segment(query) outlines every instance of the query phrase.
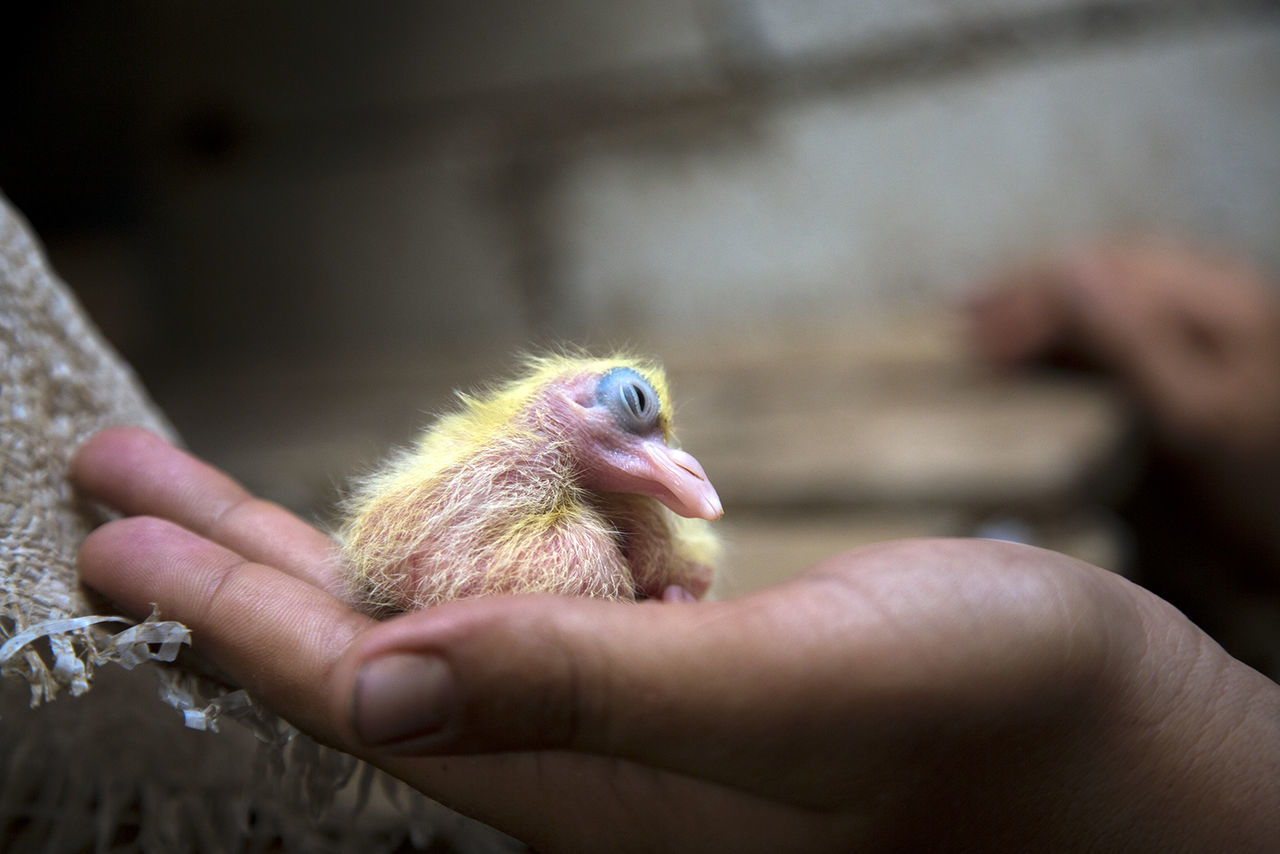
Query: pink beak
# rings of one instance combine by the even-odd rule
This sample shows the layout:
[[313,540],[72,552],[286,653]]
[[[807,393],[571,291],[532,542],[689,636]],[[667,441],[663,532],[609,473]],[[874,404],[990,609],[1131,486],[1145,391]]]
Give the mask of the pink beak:
[[718,495],[701,466],[693,456],[681,450],[670,448],[660,441],[651,439],[643,441],[641,449],[652,470],[645,473],[646,478],[665,488],[667,494],[660,494],[655,497],[674,512],[684,517],[711,520],[719,519],[723,514],[723,507]]

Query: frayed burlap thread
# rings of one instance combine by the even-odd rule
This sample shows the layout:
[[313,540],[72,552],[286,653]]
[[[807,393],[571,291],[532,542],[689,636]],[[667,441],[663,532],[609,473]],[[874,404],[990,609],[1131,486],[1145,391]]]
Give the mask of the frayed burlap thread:
[[149,402],[132,374],[89,323],[70,294],[51,276],[39,248],[9,206],[0,209],[0,550],[5,570],[0,576],[0,674],[26,680],[35,706],[66,690],[77,696],[88,690],[94,668],[110,660],[132,667],[154,655],[172,659],[187,633],[179,624],[155,622],[145,629],[113,617],[93,615],[85,592],[77,582],[73,561],[80,542],[101,518],[75,495],[65,475],[70,456],[79,443],[100,428],[114,424],[139,424],[172,438],[172,430]]
[[439,851],[521,851],[508,839],[450,812],[350,756],[318,746],[240,691],[169,664],[189,638],[188,629],[157,614],[140,623],[114,614],[77,582],[75,556],[86,535],[107,516],[75,493],[66,477],[73,452],[89,435],[108,426],[134,423],[173,439],[174,431],[149,400],[128,366],[111,349],[52,271],[25,222],[0,195],[0,849],[10,854],[92,852],[389,851],[429,845]]

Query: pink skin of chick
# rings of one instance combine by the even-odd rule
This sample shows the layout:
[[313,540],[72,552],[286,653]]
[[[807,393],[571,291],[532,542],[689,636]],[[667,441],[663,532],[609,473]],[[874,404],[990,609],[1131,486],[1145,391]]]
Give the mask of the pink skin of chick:
[[680,516],[715,521],[723,516],[723,505],[703,468],[693,456],[682,450],[668,446],[660,426],[656,422],[642,432],[634,433],[620,427],[614,413],[595,401],[597,376],[589,375],[575,380],[561,393],[552,397],[563,405],[565,411],[551,415],[572,437],[584,465],[583,486],[592,491],[636,494],[655,498]]
[[722,516],[722,504],[700,464],[688,453],[668,446],[670,426],[662,397],[640,371],[625,365],[597,368],[594,364],[550,373],[529,391],[519,387],[510,421],[488,426],[494,438],[470,444],[479,430],[466,414],[438,426],[434,437],[444,448],[456,440],[466,452],[433,475],[412,469],[426,449],[408,457],[410,476],[372,482],[342,534],[353,598],[376,611],[415,610],[455,598],[543,590],[565,594],[684,602],[704,595],[711,583],[714,545],[702,528],[674,524],[671,515],[712,520]]
[[[722,502],[700,463],[690,453],[669,446],[657,419],[630,430],[620,423],[616,405],[603,405],[598,396],[599,375],[587,374],[573,378],[551,395],[550,419],[570,440],[583,467],[582,487],[595,492],[635,494],[654,498],[678,515],[714,521],[723,515]],[[660,599],[667,602],[696,601],[705,590],[690,591],[679,585],[668,585],[662,592]]]

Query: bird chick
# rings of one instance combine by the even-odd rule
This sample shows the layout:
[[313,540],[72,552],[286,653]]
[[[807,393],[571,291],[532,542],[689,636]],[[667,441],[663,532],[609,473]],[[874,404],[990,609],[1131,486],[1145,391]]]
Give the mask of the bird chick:
[[421,609],[448,600],[500,593],[547,592],[628,600],[648,598],[684,599],[702,597],[710,584],[717,545],[706,521],[722,516],[721,502],[697,460],[674,446],[669,392],[661,367],[626,357],[602,359],[552,356],[529,359],[521,377],[476,396],[460,395],[461,407],[429,427],[415,445],[357,484],[346,503],[347,519],[339,532],[350,597],[375,613]]

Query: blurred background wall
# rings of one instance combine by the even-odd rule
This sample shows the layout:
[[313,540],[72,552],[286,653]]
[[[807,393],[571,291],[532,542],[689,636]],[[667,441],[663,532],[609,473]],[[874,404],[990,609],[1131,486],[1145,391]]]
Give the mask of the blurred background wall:
[[[672,341],[684,346],[684,365],[706,365],[716,347],[805,339],[808,330],[946,310],[977,279],[1031,254],[1118,230],[1170,230],[1241,250],[1274,271],[1280,268],[1280,6],[1275,0],[875,0],[871,2],[715,0],[384,2],[125,0],[23,4],[6,12],[0,188],[33,221],[59,269],[196,449],[266,494],[304,512],[331,501],[336,483],[410,433],[457,386],[506,366],[512,349],[567,339],[599,347],[622,342],[665,355]],[[724,404],[727,426],[761,417],[736,405],[767,386],[781,407],[806,373],[826,400],[830,378],[800,359],[777,370],[771,386],[718,373],[691,395],[690,422],[701,400]],[[979,419],[953,455],[973,478],[1017,468],[992,454],[1026,437],[1020,413],[998,443]],[[809,423],[828,423],[829,447],[848,447],[861,422],[831,419],[815,408]],[[935,409],[915,418],[933,450],[955,438]],[[871,446],[838,474],[851,479],[891,457]],[[890,380],[848,387],[850,418]],[[725,449],[719,468],[760,472],[756,455]],[[1056,460],[1052,435],[1018,459]],[[809,459],[802,476],[833,480],[831,462]],[[936,472],[940,454],[918,464],[918,444],[899,458]],[[920,397],[937,403],[948,383],[935,380]],[[906,503],[940,492],[927,477]],[[703,447],[731,447],[704,428]],[[910,481],[899,468],[874,483]],[[953,527],[911,524],[893,534]],[[1068,423],[1050,407],[1041,423]],[[750,501],[750,484],[725,499]]]
[[1172,229],[1238,247],[1275,268],[1280,258],[1280,3],[1237,0],[877,0],[873,2],[684,0],[332,3],[130,1],[29,4],[9,12],[0,186],[35,223],[62,270],[118,345],[148,373],[241,351],[265,360],[340,353],[350,357],[491,347],[554,339],[628,340],[821,315],[871,312],[936,301],[1013,258],[1113,229]]

